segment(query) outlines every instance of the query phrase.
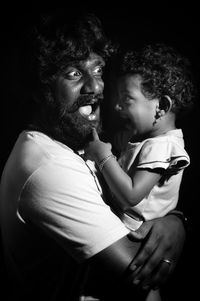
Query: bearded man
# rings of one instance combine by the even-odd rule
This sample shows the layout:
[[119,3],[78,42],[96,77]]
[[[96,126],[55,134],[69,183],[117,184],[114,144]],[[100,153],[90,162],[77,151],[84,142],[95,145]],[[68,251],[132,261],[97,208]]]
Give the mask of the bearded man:
[[[90,285],[83,286],[85,267],[89,262],[93,275],[87,278],[92,282],[91,293],[99,300],[140,300],[144,300],[150,287],[156,287],[164,282],[175,266],[182,249],[185,236],[185,232],[181,219],[173,214],[144,224],[141,229],[148,237],[142,244],[128,238],[130,232],[105,202],[105,196],[99,181],[97,172],[91,161],[85,160],[83,150],[90,139],[93,126],[100,132],[100,104],[103,99],[104,83],[102,77],[106,61],[114,51],[112,44],[105,36],[99,20],[92,14],[79,19],[67,15],[62,18],[47,18],[37,35],[37,50],[34,54],[38,77],[37,88],[34,94],[35,107],[32,119],[27,127],[19,136],[5,166],[1,182],[1,224],[2,238],[9,279],[9,285],[14,297],[23,300],[71,300],[79,300],[82,294],[90,294]],[[135,267],[139,268],[139,273],[134,274]],[[98,275],[104,275],[100,282]],[[89,290],[82,293],[82,288]]]

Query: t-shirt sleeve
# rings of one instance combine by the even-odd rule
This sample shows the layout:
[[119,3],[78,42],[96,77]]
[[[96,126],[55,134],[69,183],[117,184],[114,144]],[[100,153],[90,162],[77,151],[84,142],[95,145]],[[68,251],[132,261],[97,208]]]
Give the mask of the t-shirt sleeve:
[[59,243],[67,252],[79,262],[93,256],[123,237],[129,232],[120,220],[103,201],[101,193],[96,185],[94,176],[88,171],[88,167],[80,161],[79,163],[73,162],[66,162],[63,166],[59,166],[53,163],[46,164],[35,171],[28,180],[23,190],[19,203],[19,213],[24,223],[29,222],[40,228]]
[[176,144],[171,141],[158,141],[152,140],[154,141],[146,141],[142,147],[139,154],[138,161],[138,168],[158,169],[157,168],[165,170],[165,172],[175,174],[181,170],[187,167],[190,163],[190,159],[186,151],[180,146]]

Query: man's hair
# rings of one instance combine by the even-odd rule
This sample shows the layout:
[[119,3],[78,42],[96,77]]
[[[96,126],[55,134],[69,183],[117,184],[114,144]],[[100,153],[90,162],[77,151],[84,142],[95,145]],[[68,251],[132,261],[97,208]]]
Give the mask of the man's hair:
[[128,51],[122,56],[120,66],[118,70],[119,75],[134,74],[140,75],[142,79],[141,87],[145,96],[150,99],[156,98],[160,99],[167,94],[172,100],[172,112],[177,113],[182,112],[192,107],[195,94],[195,90],[192,72],[190,63],[188,59],[180,54],[173,48],[164,44],[158,43],[157,44],[145,45],[142,49],[135,51]]
[[91,13],[79,15],[79,17],[71,16],[60,13],[61,14],[50,15],[41,17],[42,21],[36,32],[36,43],[35,60],[40,83],[50,85],[57,75],[62,73],[69,63],[86,59],[91,52],[93,52],[99,55],[106,60],[116,49],[109,39],[105,35],[100,20],[95,15]]

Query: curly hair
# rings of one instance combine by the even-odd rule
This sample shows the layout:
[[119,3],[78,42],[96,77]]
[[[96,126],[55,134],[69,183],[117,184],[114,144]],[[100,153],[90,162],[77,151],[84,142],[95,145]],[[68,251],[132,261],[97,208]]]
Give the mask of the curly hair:
[[68,15],[59,15],[43,17],[41,25],[36,32],[36,40],[37,42],[35,55],[40,83],[50,85],[57,75],[62,73],[68,64],[72,62],[86,59],[91,52],[98,54],[106,60],[110,57],[111,54],[115,52],[116,48],[104,34],[100,20],[92,13],[83,15],[76,18]]
[[173,48],[164,44],[158,43],[157,44],[147,45],[140,51],[129,51],[124,54],[118,71],[119,75],[132,74],[137,74],[141,76],[142,80],[142,85],[141,83],[142,90],[145,96],[150,99],[156,98],[160,99],[167,94],[172,100],[172,106],[171,111],[177,114],[178,113],[185,111],[193,106],[193,101],[195,94],[195,89],[189,60],[181,55]]

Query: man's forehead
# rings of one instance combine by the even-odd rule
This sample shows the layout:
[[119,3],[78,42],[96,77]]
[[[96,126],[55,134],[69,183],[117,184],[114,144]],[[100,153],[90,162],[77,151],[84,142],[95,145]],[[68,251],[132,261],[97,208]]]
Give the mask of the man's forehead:
[[72,61],[72,62],[67,65],[70,65],[76,67],[84,67],[86,68],[91,66],[102,65],[104,66],[105,65],[105,61],[104,60],[100,55],[93,53],[91,54],[86,58],[81,60]]

